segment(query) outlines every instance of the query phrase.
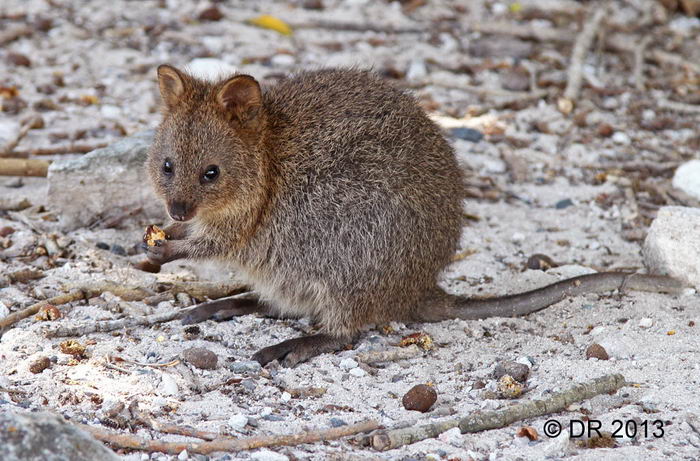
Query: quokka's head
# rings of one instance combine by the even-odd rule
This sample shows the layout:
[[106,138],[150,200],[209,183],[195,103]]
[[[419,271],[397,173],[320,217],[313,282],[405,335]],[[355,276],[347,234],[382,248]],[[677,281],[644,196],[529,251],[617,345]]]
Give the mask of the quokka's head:
[[266,117],[260,85],[253,77],[239,74],[214,83],[198,79],[169,65],[160,65],[158,69],[158,81],[163,103],[163,119],[157,130],[154,142],[148,154],[147,167],[156,192],[164,201],[169,214],[175,221],[188,221],[198,216],[220,213],[250,201],[252,194],[259,193],[262,159],[264,154],[261,147],[266,124]]

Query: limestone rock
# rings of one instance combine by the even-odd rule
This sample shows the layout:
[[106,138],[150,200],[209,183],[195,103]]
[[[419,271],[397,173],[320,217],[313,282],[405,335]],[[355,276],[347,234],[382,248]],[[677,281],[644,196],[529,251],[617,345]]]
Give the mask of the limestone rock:
[[700,209],[674,206],[661,208],[651,226],[643,247],[643,252],[645,264],[650,272],[656,274],[667,274],[696,287],[700,287],[700,235],[697,231],[700,226]]
[[88,225],[99,219],[112,217],[139,208],[143,209],[141,216],[153,221],[162,221],[165,215],[164,207],[152,190],[144,164],[148,150],[153,138],[153,131],[145,131],[125,138],[107,147],[93,151],[79,158],[56,161],[50,166],[48,174],[49,187],[48,192],[50,208],[60,216],[62,226],[68,230]]
[[682,190],[689,195],[697,199],[700,199],[700,160],[691,160],[681,165],[677,168],[673,178],[673,185],[674,187]]
[[118,461],[120,458],[89,434],[66,421],[58,415],[47,412],[25,413],[0,412],[0,458],[4,461],[48,461],[85,460]]

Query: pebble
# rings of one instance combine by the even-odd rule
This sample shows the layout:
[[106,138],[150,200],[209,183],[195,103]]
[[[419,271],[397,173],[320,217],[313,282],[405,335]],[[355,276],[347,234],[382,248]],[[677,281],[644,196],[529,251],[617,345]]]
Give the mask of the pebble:
[[339,427],[347,425],[347,423],[343,420],[342,419],[333,417],[334,418],[330,418],[329,422],[332,427]]
[[358,368],[354,368],[349,371],[349,374],[355,377],[363,377],[367,374],[366,373],[362,368],[356,367]]
[[280,453],[275,452],[270,450],[263,449],[250,455],[250,459],[256,461],[289,461],[289,457]]
[[414,411],[427,412],[437,399],[437,393],[433,387],[424,384],[420,384],[413,387],[402,397],[402,403],[405,409]]
[[494,371],[494,378],[499,379],[505,375],[509,375],[518,382],[522,383],[526,382],[530,372],[530,367],[521,363],[510,361],[502,361],[497,364]]
[[37,374],[50,367],[51,361],[47,356],[41,356],[30,362],[29,367],[29,371],[32,373]]
[[447,443],[454,446],[459,447],[463,444],[464,439],[458,427],[453,428],[448,430],[439,435],[438,439],[443,443]]
[[96,246],[96,248],[104,250],[109,250],[110,248],[110,247],[107,243],[103,242],[97,242],[95,246]]
[[220,9],[217,6],[213,5],[206,8],[199,13],[198,19],[202,21],[217,21],[221,20],[224,16]]
[[609,356],[607,352],[604,347],[599,344],[595,343],[589,346],[586,351],[585,355],[587,359],[594,358],[601,360],[608,360]]
[[230,417],[228,421],[228,425],[234,430],[239,431],[243,429],[247,425],[248,421],[247,416],[240,414],[235,414]]
[[415,59],[411,61],[406,72],[406,79],[414,81],[420,81],[426,78],[427,74],[427,71],[425,63],[423,59]]
[[123,246],[117,244],[113,244],[110,249],[111,252],[117,255],[122,256],[127,256],[127,253]]
[[639,327],[644,328],[650,328],[653,324],[653,320],[650,318],[642,318],[639,322]]
[[296,61],[293,55],[286,54],[277,54],[270,59],[271,65],[278,67],[289,67],[294,65]]
[[252,379],[243,379],[240,384],[243,388],[251,392],[255,390],[257,386],[256,382]]
[[571,199],[567,198],[559,201],[554,205],[555,209],[564,209],[574,205],[573,201]]
[[168,374],[161,374],[161,383],[159,389],[161,394],[169,396],[177,395],[179,391],[178,385],[173,377]]
[[347,371],[355,368],[358,367],[358,362],[351,358],[346,358],[342,360],[341,359],[340,365],[339,363],[340,368]]
[[230,370],[236,373],[256,373],[261,371],[262,369],[261,365],[256,361],[238,361],[228,366]]
[[184,450],[180,452],[177,457],[178,461],[185,461],[189,459],[189,456],[187,450]]
[[142,461],[148,461],[150,458],[149,454],[145,453],[142,453],[140,458],[141,460]]
[[612,140],[617,144],[623,145],[627,145],[631,144],[631,138],[625,133],[620,131],[616,131],[612,136]]
[[290,401],[292,397],[290,393],[288,392],[283,392],[281,396],[281,400],[284,402],[288,402]]
[[215,369],[217,365],[218,359],[216,355],[211,351],[205,348],[189,348],[180,353],[183,360],[191,364],[197,368],[207,370]]
[[673,186],[681,190],[695,198],[700,200],[700,160],[695,159],[687,162],[679,166],[676,170],[673,179]]
[[472,142],[477,142],[481,141],[484,137],[483,133],[477,130],[471,128],[463,127],[450,128],[450,132],[451,136],[464,140]]

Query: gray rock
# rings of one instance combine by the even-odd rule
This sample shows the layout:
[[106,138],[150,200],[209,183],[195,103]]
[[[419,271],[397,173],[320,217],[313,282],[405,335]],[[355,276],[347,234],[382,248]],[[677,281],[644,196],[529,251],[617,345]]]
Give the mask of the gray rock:
[[79,158],[56,161],[50,167],[48,173],[48,204],[60,217],[60,224],[67,229],[73,229],[87,225],[101,218],[109,218],[138,208],[142,209],[142,216],[152,221],[162,221],[165,216],[163,205],[156,197],[153,191],[144,165],[149,147],[153,138],[153,131],[145,131],[121,140],[107,147],[93,151]]
[[0,412],[0,458],[4,461],[57,461],[98,459],[102,461],[117,461],[121,459],[86,432],[67,422],[57,415],[48,412],[26,413]]
[[205,348],[195,347],[184,350],[181,354],[182,359],[191,364],[197,368],[207,370],[215,369],[217,366],[218,358],[215,353]]
[[643,248],[643,253],[645,264],[649,271],[656,274],[667,274],[696,287],[700,287],[700,244],[700,235],[697,231],[700,226],[700,208],[674,207],[661,207],[649,230]]
[[261,371],[262,369],[261,365],[256,361],[237,361],[228,366],[230,370],[236,373],[256,373]]
[[494,371],[494,378],[499,379],[505,375],[509,375],[518,382],[525,383],[529,375],[530,371],[529,367],[521,363],[510,361],[503,361],[498,363]]
[[700,160],[692,160],[681,165],[677,168],[673,178],[673,186],[684,191],[686,193],[697,199],[700,199]]

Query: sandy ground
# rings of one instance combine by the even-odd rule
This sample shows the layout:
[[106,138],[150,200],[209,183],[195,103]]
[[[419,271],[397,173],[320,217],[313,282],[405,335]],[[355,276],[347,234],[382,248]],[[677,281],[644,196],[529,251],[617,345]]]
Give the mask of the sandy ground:
[[[329,65],[371,67],[410,89],[445,128],[474,127],[487,135],[477,143],[451,136],[462,168],[471,173],[460,259],[446,270],[442,284],[455,293],[478,296],[519,292],[589,270],[643,270],[640,242],[659,205],[698,205],[669,186],[674,167],[696,155],[698,114],[685,106],[669,110],[669,101],[690,106],[698,101],[697,76],[686,63],[697,61],[700,20],[666,12],[652,1],[610,1],[609,30],[636,46],[649,34],[654,47],[684,62],[676,66],[649,58],[641,69],[642,81],[634,76],[634,54],[597,48],[584,62],[584,89],[570,117],[557,111],[572,45],[591,3],[560,0],[514,3],[483,1],[374,2],[359,0],[311,2],[229,1],[214,4],[224,17],[213,22],[199,19],[208,4],[182,1],[86,1],[4,0],[0,6],[0,27],[30,24],[36,31],[0,47],[1,86],[16,87],[25,104],[4,100],[0,120],[0,139],[9,140],[29,113],[40,112],[45,127],[30,131],[17,149],[109,141],[156,125],[159,119],[155,67],[164,61],[183,66],[202,56],[217,59],[213,67],[232,66],[270,83],[291,70]],[[546,397],[550,393],[608,373],[620,373],[637,385],[572,406],[567,411],[476,434],[447,433],[440,437],[380,453],[345,440],[271,449],[285,459],[700,459],[700,354],[698,346],[700,299],[696,294],[613,293],[572,298],[526,318],[461,321],[369,328],[354,350],[320,356],[295,368],[245,369],[245,362],[257,349],[310,330],[309,323],[248,316],[224,323],[203,322],[197,335],[188,334],[178,321],[74,338],[87,346],[86,357],[76,360],[59,350],[63,338],[48,339],[41,333],[48,323],[25,319],[8,330],[0,339],[0,388],[20,389],[24,394],[0,392],[0,410],[48,408],[73,420],[113,427],[146,438],[174,441],[187,439],[132,425],[126,407],[135,402],[159,421],[239,436],[298,432],[375,419],[386,427],[430,422],[479,410],[505,408],[513,402],[489,398],[496,363],[507,360],[531,363],[525,399]],[[9,226],[16,232],[0,240],[0,267],[3,274],[30,267],[44,271],[42,280],[0,288],[0,317],[63,291],[67,284],[106,280],[142,287],[167,278],[228,278],[215,268],[176,263],[157,276],[131,269],[143,227],[63,231],[46,204],[46,179],[0,178],[0,198],[5,205],[27,198],[32,208],[0,213],[0,228]],[[107,295],[62,307],[64,325],[168,312],[193,302],[185,296],[152,306]],[[566,433],[550,439],[542,430],[548,418],[567,424],[586,419],[600,421],[603,430],[614,431],[622,420],[640,428],[636,436],[617,438],[615,448],[586,448]],[[368,368],[349,368],[340,361],[366,351],[394,349],[401,338],[416,331],[430,334],[437,347],[412,358]],[[475,32],[475,24],[498,22],[560,31],[558,38],[543,40]],[[439,398],[427,414],[404,410],[400,399],[413,385],[432,383]],[[217,354],[219,367],[203,371],[184,364],[162,367],[190,347],[204,347]],[[271,13],[297,27],[292,37],[246,24],[246,19]],[[529,255],[544,253],[563,266],[546,272],[524,269]],[[209,459],[278,459],[260,451],[210,455]],[[606,348],[610,360],[586,359],[586,349],[595,342]],[[51,367],[35,375],[28,366],[41,355],[51,358]],[[523,424],[535,427],[540,437],[534,441],[515,435]],[[288,390],[323,387],[316,396],[292,397]],[[107,355],[135,361],[118,363],[122,371],[105,366]],[[98,243],[121,246],[127,256],[96,247]],[[140,452],[119,451],[125,460],[148,459]],[[10,56],[10,51],[27,57],[28,67]],[[176,455],[151,454],[149,459],[177,459]],[[48,256],[36,253],[37,246],[50,250]]]

